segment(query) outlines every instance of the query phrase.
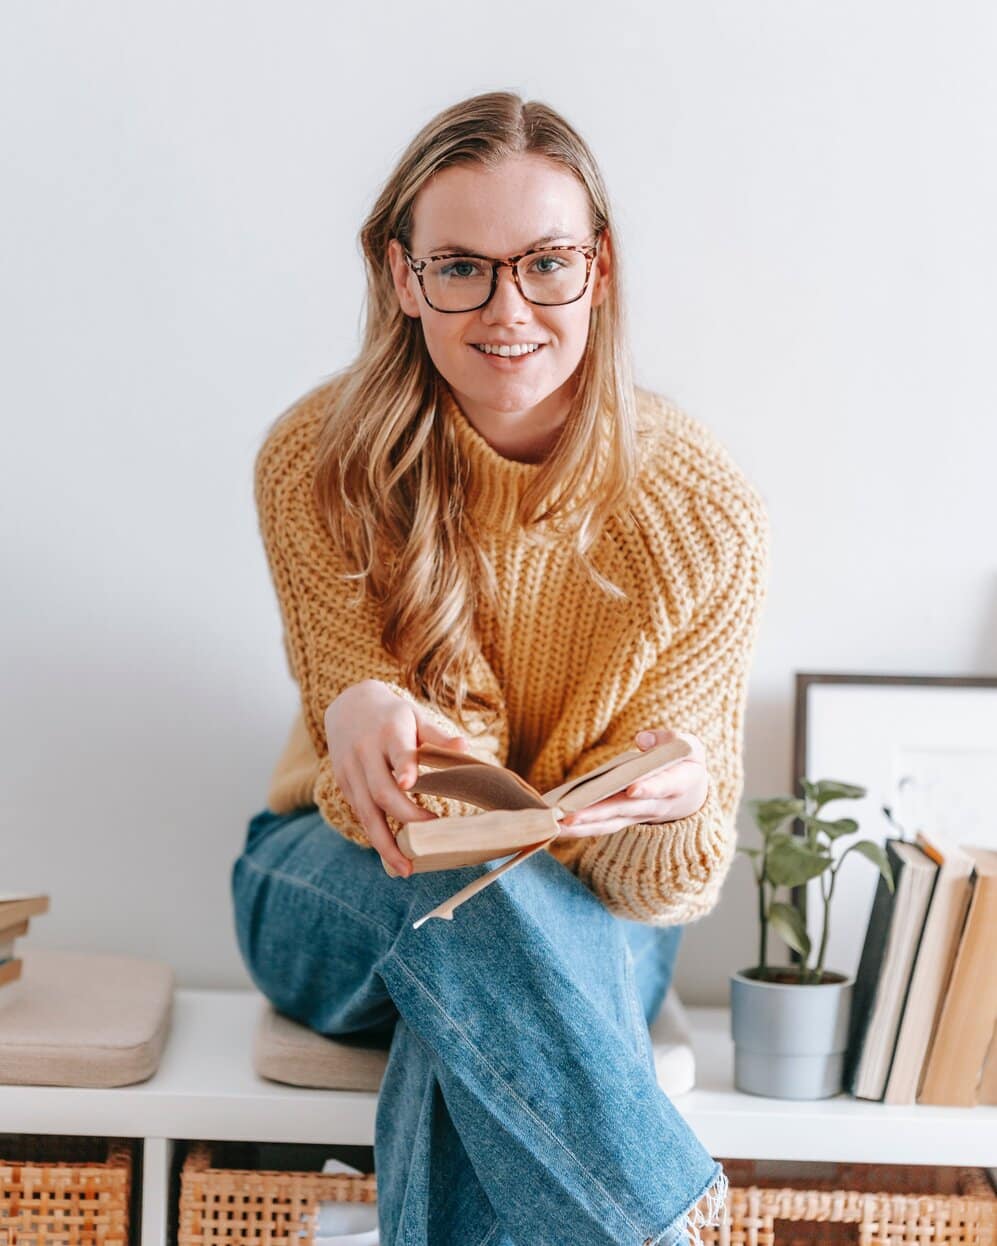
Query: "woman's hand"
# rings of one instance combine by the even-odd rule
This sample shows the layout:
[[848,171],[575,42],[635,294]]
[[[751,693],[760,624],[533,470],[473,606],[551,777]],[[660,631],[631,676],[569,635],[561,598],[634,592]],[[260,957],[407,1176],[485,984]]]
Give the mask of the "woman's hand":
[[668,729],[657,729],[637,734],[636,743],[642,752],[675,739],[684,739],[693,747],[693,755],[641,778],[624,791],[567,816],[560,821],[561,830],[556,839],[598,836],[613,833],[635,823],[661,823],[675,820],[696,812],[706,800],[709,784],[704,746],[697,736],[690,733]]
[[332,771],[345,797],[356,812],[374,849],[404,877],[411,875],[412,861],[399,849],[384,816],[386,812],[402,823],[433,819],[438,816],[401,794],[419,777],[415,752],[422,742],[468,749],[465,737],[449,735],[438,727],[417,707],[399,697],[381,681],[370,679],[350,686],[328,706],[324,719]]

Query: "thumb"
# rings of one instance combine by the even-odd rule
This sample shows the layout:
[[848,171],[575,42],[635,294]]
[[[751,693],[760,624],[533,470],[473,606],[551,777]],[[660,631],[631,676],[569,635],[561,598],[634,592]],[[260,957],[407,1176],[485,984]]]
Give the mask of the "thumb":
[[424,742],[456,748],[468,748],[469,744],[463,735],[453,733],[452,729],[448,730],[440,727],[421,709],[416,709],[417,733],[418,743]]

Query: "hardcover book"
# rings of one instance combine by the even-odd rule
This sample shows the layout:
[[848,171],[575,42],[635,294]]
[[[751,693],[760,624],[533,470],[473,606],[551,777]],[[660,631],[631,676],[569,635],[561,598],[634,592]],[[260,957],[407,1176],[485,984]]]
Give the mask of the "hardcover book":
[[980,847],[965,846],[974,864],[972,896],[918,1093],[917,1102],[950,1106],[970,1106],[990,1100],[996,1078],[986,1067],[997,1021],[997,961],[994,951],[997,941],[997,852]]
[[890,837],[885,844],[896,888],[891,892],[883,876],[879,877],[854,988],[849,1037],[845,1059],[844,1084],[856,1098],[882,1100],[893,1057],[896,1039],[939,867],[917,844]]
[[[424,744],[417,751],[418,766],[426,768],[408,791],[433,794],[477,806],[482,812],[466,816],[443,817],[403,824],[396,841],[401,851],[413,861],[413,872],[454,869],[515,854],[502,865],[478,878],[415,923],[416,927],[432,916],[452,918],[454,910],[468,898],[553,840],[560,832],[559,822],[567,813],[578,811],[625,790],[634,782],[689,757],[693,750],[686,740],[677,739],[646,750],[631,749],[543,794],[513,771],[444,746]],[[397,872],[385,862],[386,873],[397,878]]]

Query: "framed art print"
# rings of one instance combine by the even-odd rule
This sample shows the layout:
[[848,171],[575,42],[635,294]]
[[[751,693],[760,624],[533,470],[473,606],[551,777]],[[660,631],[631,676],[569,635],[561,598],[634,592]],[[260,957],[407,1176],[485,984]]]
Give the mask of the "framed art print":
[[[912,841],[920,828],[943,834],[958,844],[997,848],[997,677],[965,677],[796,673],[793,793],[804,796],[800,778],[840,780],[867,788],[864,799],[835,801],[825,806],[827,818],[855,817],[859,830],[832,842],[832,855],[836,861],[851,844],[865,838],[883,844],[887,838],[899,836]],[[830,902],[829,935],[824,967],[846,974],[856,973],[879,874],[872,862],[853,851],[841,866]],[[818,878],[807,883],[807,930],[815,945],[819,942],[825,908]],[[882,810],[889,807],[893,823]],[[795,888],[794,903],[802,889]]]

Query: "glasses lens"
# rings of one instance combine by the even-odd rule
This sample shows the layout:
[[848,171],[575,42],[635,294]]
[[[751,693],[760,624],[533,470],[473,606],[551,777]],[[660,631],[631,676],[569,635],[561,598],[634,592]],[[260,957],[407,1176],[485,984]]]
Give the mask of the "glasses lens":
[[572,301],[580,296],[584,287],[587,267],[584,255],[577,251],[556,248],[532,254],[523,258],[518,265],[521,286],[526,297],[535,303],[546,305],[556,305]]
[[469,310],[483,303],[488,296],[491,286],[491,265],[486,261],[470,257],[452,256],[431,261],[427,264],[422,274],[427,296],[431,304],[440,310],[449,311]]

